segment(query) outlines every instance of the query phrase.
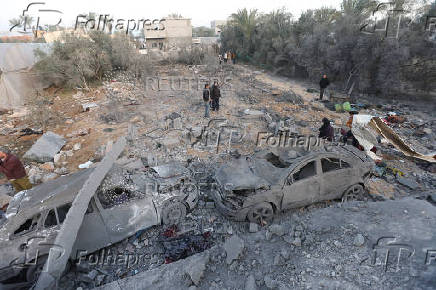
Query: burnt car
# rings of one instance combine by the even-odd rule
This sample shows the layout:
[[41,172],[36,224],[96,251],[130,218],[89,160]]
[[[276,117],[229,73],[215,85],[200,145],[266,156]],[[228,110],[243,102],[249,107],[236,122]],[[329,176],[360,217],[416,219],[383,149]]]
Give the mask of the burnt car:
[[[89,204],[72,250],[71,259],[73,260],[125,239],[139,231],[161,223],[170,224],[177,223],[196,205],[198,192],[195,187],[189,184],[190,171],[180,164],[171,163],[151,168],[130,168],[115,164],[101,184],[99,188],[92,198]],[[57,246],[53,244],[58,233],[76,196],[94,169],[90,168],[76,173],[61,177],[17,194],[11,201],[6,213],[6,219],[0,227],[0,282],[7,283],[9,278],[20,275],[20,281],[35,281],[44,264],[50,249]],[[148,186],[154,190],[145,191]]]
[[363,196],[365,180],[370,177],[374,163],[368,156],[353,147],[341,146],[332,151],[312,152],[305,155],[293,158],[287,158],[286,154],[275,154],[271,152],[261,152],[252,156],[243,156],[234,159],[220,167],[215,174],[216,183],[211,193],[219,211],[232,219],[242,221],[247,219],[251,222],[262,223],[271,221],[275,213],[286,209],[306,206],[318,202],[342,198],[347,199],[355,199]]

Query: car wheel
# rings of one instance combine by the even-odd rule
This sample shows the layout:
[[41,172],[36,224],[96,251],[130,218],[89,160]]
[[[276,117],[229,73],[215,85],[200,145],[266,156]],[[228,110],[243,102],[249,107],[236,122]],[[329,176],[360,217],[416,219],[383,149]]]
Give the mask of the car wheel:
[[164,207],[163,212],[162,220],[163,224],[168,225],[173,225],[177,224],[186,217],[187,209],[186,207],[182,202],[178,201],[171,201],[173,202],[169,203]]
[[359,184],[356,184],[352,186],[345,191],[342,197],[342,202],[357,201],[363,201],[364,199],[364,191],[363,186]]
[[257,223],[263,225],[263,224],[271,222],[274,216],[274,212],[271,204],[266,202],[263,202],[253,206],[249,211],[247,215],[248,220],[253,223]]

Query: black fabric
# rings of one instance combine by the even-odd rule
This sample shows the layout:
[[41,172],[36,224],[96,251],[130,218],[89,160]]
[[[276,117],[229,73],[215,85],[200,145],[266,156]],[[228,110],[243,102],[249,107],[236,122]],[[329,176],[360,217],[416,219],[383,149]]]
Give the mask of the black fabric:
[[326,88],[330,83],[328,79],[329,78],[322,78],[319,83],[321,88]]
[[218,86],[213,85],[212,87],[211,94],[212,99],[215,98],[220,98],[221,96],[220,90]]

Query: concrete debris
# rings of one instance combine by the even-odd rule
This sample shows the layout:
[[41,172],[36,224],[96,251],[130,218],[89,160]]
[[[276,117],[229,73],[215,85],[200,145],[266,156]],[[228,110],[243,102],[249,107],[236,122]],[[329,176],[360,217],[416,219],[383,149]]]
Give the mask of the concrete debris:
[[397,181],[401,184],[413,190],[417,189],[419,186],[419,184],[415,181],[409,178],[401,177],[402,176],[397,176]]
[[245,247],[244,242],[243,240],[236,235],[232,235],[230,238],[226,239],[226,240],[223,246],[225,251],[226,251],[226,260],[227,264],[231,264],[233,261],[238,259],[242,253]]
[[86,112],[93,108],[97,107],[99,106],[95,103],[84,103],[86,104],[82,104],[82,111],[85,112]]
[[93,165],[93,162],[92,161],[88,161],[84,163],[79,165],[78,168],[82,169],[89,168],[91,167],[89,166]]
[[248,276],[245,283],[245,290],[257,290],[257,286],[256,283],[255,278],[252,274]]
[[355,246],[359,247],[363,246],[365,242],[365,237],[364,239],[363,235],[359,234],[355,236],[353,243]]
[[249,231],[250,233],[254,233],[259,231],[259,225],[255,223],[249,223]]
[[49,131],[41,136],[37,141],[24,156],[26,159],[38,162],[49,162],[54,160],[54,156],[59,152],[66,142],[64,138],[54,133]]

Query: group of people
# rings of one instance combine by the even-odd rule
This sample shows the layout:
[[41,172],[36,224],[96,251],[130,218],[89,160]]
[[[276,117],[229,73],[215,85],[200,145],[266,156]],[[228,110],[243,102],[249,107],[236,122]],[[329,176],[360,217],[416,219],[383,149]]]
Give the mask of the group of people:
[[205,108],[205,112],[204,117],[206,118],[210,117],[210,109],[213,111],[219,111],[219,105],[220,107],[219,101],[221,97],[221,94],[218,82],[214,80],[214,83],[211,89],[208,83],[206,84],[205,85],[203,92],[203,99]]
[[220,54],[218,55],[219,61],[220,66],[224,60],[224,63],[231,62],[234,64],[236,63],[236,54],[234,52],[228,51],[223,54],[224,55]]

